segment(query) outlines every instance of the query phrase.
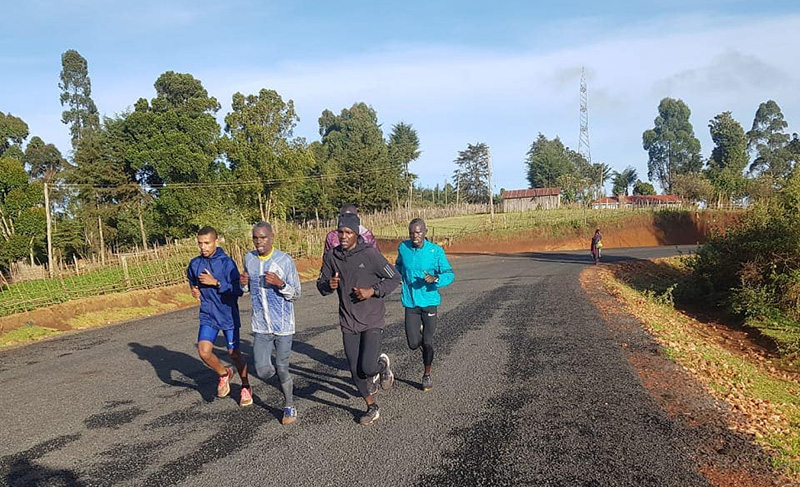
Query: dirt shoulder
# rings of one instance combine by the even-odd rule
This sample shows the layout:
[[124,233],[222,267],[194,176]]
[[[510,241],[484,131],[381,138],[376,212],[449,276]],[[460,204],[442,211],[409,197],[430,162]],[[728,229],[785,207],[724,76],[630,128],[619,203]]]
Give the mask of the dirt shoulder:
[[[724,364],[720,366],[704,346],[705,340],[723,346],[739,360],[753,362],[769,373],[768,352],[749,342],[740,334],[729,332],[723,327],[711,327],[681,315],[674,318],[653,315],[645,298],[623,293],[617,285],[611,270],[605,266],[587,268],[581,275],[581,282],[590,299],[602,312],[606,321],[644,385],[677,427],[686,430],[689,441],[684,445],[694,457],[698,470],[714,485],[723,487],[746,486],[758,487],[799,485],[797,473],[791,478],[779,472],[789,468],[781,464],[781,455],[763,441],[771,429],[792,427],[784,423],[770,401],[747,395],[745,386],[729,391],[721,383],[753,380]],[[680,327],[695,327],[694,332],[687,331],[683,339],[659,333],[661,327],[673,329]],[[676,362],[682,350],[698,359],[697,364],[685,366]],[[790,377],[784,372],[776,372],[783,379],[797,381],[798,377]]]

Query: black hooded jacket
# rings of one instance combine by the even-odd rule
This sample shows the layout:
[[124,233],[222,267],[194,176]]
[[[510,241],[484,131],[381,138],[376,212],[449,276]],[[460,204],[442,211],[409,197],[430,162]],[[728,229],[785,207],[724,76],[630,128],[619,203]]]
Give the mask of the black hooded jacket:
[[[317,288],[323,296],[333,293],[329,281],[338,272],[340,280],[338,289],[340,326],[345,333],[357,333],[372,329],[382,329],[385,324],[385,306],[383,298],[400,285],[401,278],[394,268],[379,251],[359,238],[355,247],[350,250],[344,250],[341,245],[334,247],[324,254],[320,275],[317,281]],[[374,297],[359,302],[354,296],[352,288],[371,288],[375,291]]]

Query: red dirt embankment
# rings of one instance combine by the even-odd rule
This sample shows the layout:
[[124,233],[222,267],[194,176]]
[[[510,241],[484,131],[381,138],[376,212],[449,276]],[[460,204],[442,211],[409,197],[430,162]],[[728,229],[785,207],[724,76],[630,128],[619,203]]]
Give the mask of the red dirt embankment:
[[[706,235],[713,229],[722,230],[734,222],[737,217],[736,213],[685,212],[687,213],[645,215],[641,218],[636,218],[619,222],[600,228],[603,238],[604,248],[645,247],[704,243]],[[565,231],[560,235],[544,234],[542,229],[532,229],[508,235],[502,234],[491,236],[484,235],[455,242],[447,248],[448,254],[469,253],[511,253],[574,250],[588,250],[594,230],[590,227]]]

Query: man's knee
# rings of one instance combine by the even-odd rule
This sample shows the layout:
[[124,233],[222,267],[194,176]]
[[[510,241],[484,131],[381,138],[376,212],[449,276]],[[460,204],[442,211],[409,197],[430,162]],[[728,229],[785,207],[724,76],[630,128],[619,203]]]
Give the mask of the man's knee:
[[281,382],[281,383],[285,382],[290,379],[289,367],[285,365],[278,365],[276,369],[277,369],[277,375],[278,375]]
[[276,373],[276,369],[270,364],[266,365],[262,364],[256,364],[255,370],[257,376],[263,380],[271,379]]

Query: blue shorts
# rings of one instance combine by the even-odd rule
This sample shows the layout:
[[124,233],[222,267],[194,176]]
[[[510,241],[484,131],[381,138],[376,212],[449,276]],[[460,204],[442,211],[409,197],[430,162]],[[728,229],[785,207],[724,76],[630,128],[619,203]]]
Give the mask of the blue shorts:
[[201,324],[199,329],[197,342],[206,341],[214,343],[220,331],[222,331],[225,337],[227,350],[240,349],[239,327],[228,330],[219,330],[209,325]]

